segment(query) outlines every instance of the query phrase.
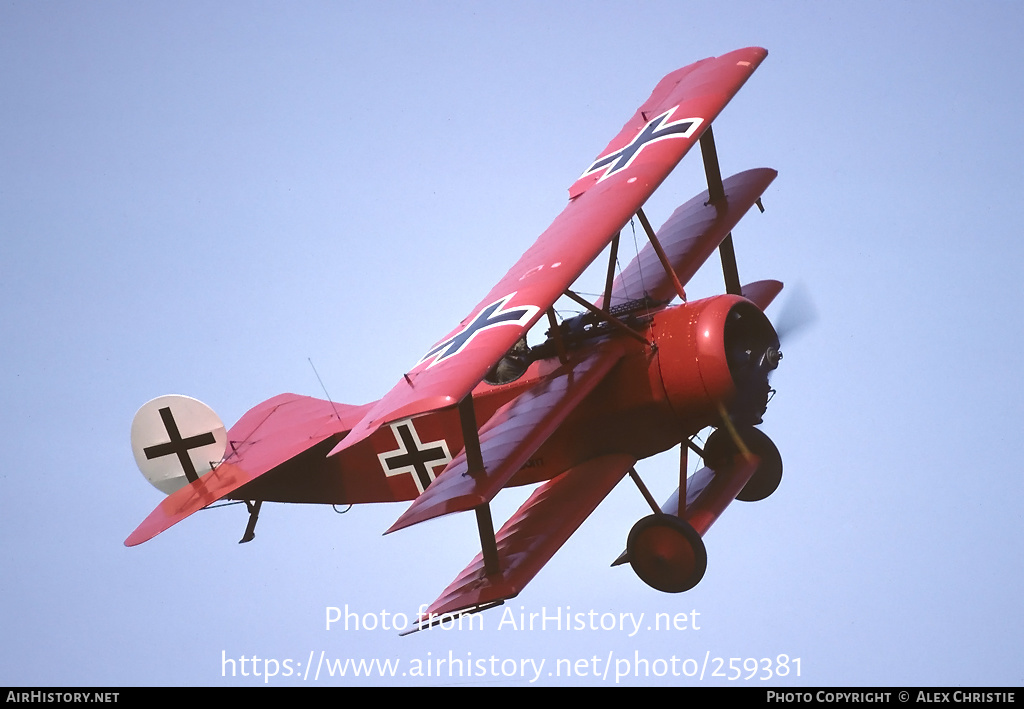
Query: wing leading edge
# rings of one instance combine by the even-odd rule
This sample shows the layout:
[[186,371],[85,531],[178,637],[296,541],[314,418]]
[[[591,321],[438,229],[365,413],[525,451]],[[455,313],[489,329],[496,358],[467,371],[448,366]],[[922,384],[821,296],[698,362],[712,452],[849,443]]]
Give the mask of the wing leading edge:
[[699,62],[666,76],[640,109],[570,189],[570,202],[554,222],[462,322],[425,354],[366,415],[330,454],[334,454],[362,440],[385,423],[457,404],[478,384],[486,373],[565,291],[639,209],[693,145],[768,54],[763,48],[748,48]]

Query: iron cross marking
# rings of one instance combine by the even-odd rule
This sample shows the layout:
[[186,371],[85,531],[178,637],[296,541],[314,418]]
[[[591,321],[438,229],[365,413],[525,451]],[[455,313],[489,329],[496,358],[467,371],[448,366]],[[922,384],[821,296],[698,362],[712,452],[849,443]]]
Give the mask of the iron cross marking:
[[427,368],[431,367],[461,352],[478,333],[486,329],[502,325],[525,325],[539,310],[538,306],[529,305],[503,309],[516,293],[512,293],[483,308],[462,331],[450,338],[436,345],[422,357],[417,365],[433,358],[433,362]]
[[698,117],[686,118],[669,123],[665,123],[679,106],[675,106],[651,120],[637,136],[627,145],[619,150],[598,159],[585,171],[581,178],[601,170],[606,170],[599,180],[603,180],[629,166],[635,158],[647,145],[664,139],[680,137],[689,138],[704,121]]
[[422,493],[434,479],[434,468],[441,465],[447,465],[452,459],[446,443],[444,439],[425,443],[421,441],[411,421],[406,421],[390,425],[400,449],[378,455],[386,476],[410,474],[419,492]]
[[148,461],[149,460],[173,454],[177,456],[189,483],[195,482],[199,477],[189,454],[189,450],[205,446],[217,442],[212,431],[186,438],[182,438],[169,406],[158,410],[167,433],[170,438],[170,442],[152,446],[142,449]]

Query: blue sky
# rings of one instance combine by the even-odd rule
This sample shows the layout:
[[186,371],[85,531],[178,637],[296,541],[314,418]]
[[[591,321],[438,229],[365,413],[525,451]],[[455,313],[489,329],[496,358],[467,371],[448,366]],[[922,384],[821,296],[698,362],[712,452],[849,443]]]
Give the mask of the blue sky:
[[[1016,47],[1024,27],[1024,11],[1012,3],[320,3],[1,3],[0,8],[0,255],[3,464],[0,683],[23,685],[259,684],[263,678],[222,676],[222,657],[379,659],[402,663],[396,678],[321,678],[315,684],[526,684],[532,675],[423,678],[400,674],[419,660],[453,657],[546,660],[539,684],[614,684],[614,677],[549,675],[558,660],[692,658],[800,658],[800,674],[760,681],[693,677],[625,677],[621,683],[714,685],[1020,685],[1022,478],[1014,457],[1023,421],[1019,298],[1022,173],[1019,121],[1024,82]],[[819,318],[787,347],[764,426],[786,461],[784,484],[767,502],[733,505],[707,535],[709,570],[697,589],[671,597],[646,588],[627,568],[608,569],[646,505],[635,489],[622,482],[509,609],[625,614],[699,612],[699,631],[514,631],[492,610],[483,631],[433,631],[403,638],[390,631],[324,630],[327,606],[410,615],[437,595],[479,550],[474,521],[460,515],[381,537],[404,506],[369,505],[338,516],[328,507],[266,505],[253,544],[238,546],[246,516],[239,507],[201,513],[138,549],[121,543],[161,498],[136,471],[127,436],[137,406],[158,395],[183,392],[208,402],[229,425],[254,404],[283,391],[320,395],[311,358],[334,399],[360,404],[381,397],[410,363],[465,315],[562,209],[569,186],[667,72],[751,44],[770,54],[714,128],[724,174],[766,165],[780,172],[764,199],[766,214],[749,214],[734,234],[742,279],[777,278],[810,292]],[[655,225],[704,187],[700,160],[692,154],[644,207]],[[674,488],[675,452],[637,466],[659,498]],[[722,292],[721,275],[712,263],[687,288],[694,297]],[[498,496],[494,518],[505,519],[529,492],[515,489]],[[271,679],[282,687],[315,683],[292,676]]]

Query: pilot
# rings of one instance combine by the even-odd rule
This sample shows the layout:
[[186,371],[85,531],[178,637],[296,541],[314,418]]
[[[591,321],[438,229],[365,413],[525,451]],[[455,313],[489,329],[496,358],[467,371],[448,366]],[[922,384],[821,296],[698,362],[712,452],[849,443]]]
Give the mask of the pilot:
[[519,340],[498,362],[487,374],[484,379],[488,383],[494,385],[506,384],[514,381],[524,374],[530,363],[530,350],[525,337]]

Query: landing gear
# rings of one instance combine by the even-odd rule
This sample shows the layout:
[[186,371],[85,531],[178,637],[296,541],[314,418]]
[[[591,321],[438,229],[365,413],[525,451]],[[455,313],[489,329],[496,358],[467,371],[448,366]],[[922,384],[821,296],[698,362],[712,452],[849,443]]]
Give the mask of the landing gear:
[[691,446],[704,457],[705,467],[686,478],[686,441],[680,449],[680,486],[660,508],[633,469],[630,474],[655,513],[638,521],[629,532],[626,552],[617,559],[614,565],[628,561],[637,575],[649,586],[666,593],[680,593],[695,587],[703,578],[707,565],[707,555],[702,536],[733,500],[756,501],[770,496],[780,484],[782,473],[781,455],[768,436],[751,426],[736,427],[723,409],[723,427],[712,433],[703,449]]
[[254,532],[262,504],[262,500],[257,500],[251,503],[247,499],[245,503],[248,509],[250,516],[244,533],[242,539],[240,539],[239,544],[246,543],[252,541],[255,536]]
[[627,555],[634,572],[649,586],[663,592],[676,593],[687,591],[698,584],[706,571],[707,555],[702,539],[689,523],[673,515],[663,514],[653,514],[639,520],[630,531],[627,542]]
[[[749,451],[760,458],[761,462],[754,474],[736,497],[739,501],[754,502],[765,499],[775,492],[781,482],[783,469],[781,455],[777,448],[768,436],[755,427],[739,427],[736,432]],[[713,469],[728,464],[739,451],[739,447],[731,434],[722,427],[714,431],[709,437],[703,449],[705,465]]]

